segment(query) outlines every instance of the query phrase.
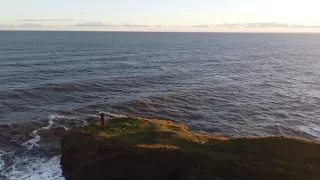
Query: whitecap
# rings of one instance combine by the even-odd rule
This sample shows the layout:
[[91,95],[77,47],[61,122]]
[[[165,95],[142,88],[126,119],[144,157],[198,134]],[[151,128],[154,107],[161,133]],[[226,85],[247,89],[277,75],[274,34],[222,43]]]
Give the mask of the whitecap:
[[51,128],[53,126],[54,122],[53,123],[53,118],[49,118],[49,122],[48,120],[49,125],[45,127],[42,128],[46,130],[47,130]]
[[69,128],[64,125],[70,126],[71,123],[71,126],[74,126],[78,128],[78,127],[82,127],[88,125],[88,122],[86,120],[86,116],[74,116],[56,115],[50,115],[48,116],[49,120],[49,126],[43,128],[45,129],[49,129],[54,125],[62,127],[66,130],[69,130]]
[[[62,126],[65,130],[66,131],[67,131],[69,130],[70,129],[65,126]],[[71,128],[71,130],[72,130],[72,129]]]
[[48,126],[42,127],[35,130],[29,135],[33,136],[36,136],[39,131],[48,130],[54,125],[53,118],[54,120],[54,116],[49,116],[49,119],[48,124],[49,122]]
[[309,125],[307,126],[299,126],[296,128],[300,131],[304,132],[317,138],[320,139],[320,127],[315,125]]
[[54,121],[52,120],[57,119],[68,118],[68,117],[61,115],[49,115],[48,118],[49,116],[49,120]]
[[10,171],[7,172],[3,174],[6,177],[11,180],[62,180],[66,179],[62,176],[62,171],[60,165],[60,156],[57,156],[49,159],[43,158],[35,159],[31,158],[19,159],[15,159],[15,164],[11,167]]
[[106,113],[108,116],[113,117],[120,118],[127,117],[127,116],[119,114],[107,113]]
[[2,158],[2,156],[5,154],[0,151],[0,170],[4,167],[5,163]]
[[39,135],[37,135],[32,139],[31,139],[26,142],[21,144],[21,145],[26,147],[26,148],[30,150],[31,149],[33,149],[33,147],[38,147],[39,149],[39,145],[36,143],[39,142],[41,139]]
[[[39,132],[46,130],[49,130],[55,126],[58,126],[64,128],[66,131],[71,130],[73,129],[61,124],[59,124],[60,119],[69,120],[71,121],[75,119],[80,119],[79,117],[71,116],[55,115],[49,115],[48,118],[48,125],[37,129],[33,131],[30,135],[32,136],[36,136]],[[81,120],[82,124],[87,125],[87,122],[85,120]],[[75,126],[77,127],[80,125]]]

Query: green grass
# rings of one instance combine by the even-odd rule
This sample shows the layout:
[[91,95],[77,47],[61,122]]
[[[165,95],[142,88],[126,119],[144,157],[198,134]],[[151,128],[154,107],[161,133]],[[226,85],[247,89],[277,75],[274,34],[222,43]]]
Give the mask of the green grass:
[[[127,118],[117,118],[108,120],[108,121],[104,127],[97,124],[90,125],[81,129],[81,133],[85,134],[107,144],[128,145],[160,145],[174,147],[188,151],[199,151],[212,154],[227,154],[227,156],[233,155],[237,156],[241,155],[248,156],[257,156],[262,155],[262,158],[271,157],[278,157],[292,159],[298,158],[304,154],[317,153],[319,145],[314,142],[297,138],[281,137],[251,137],[232,139],[210,135],[197,134],[189,132],[186,126],[172,122],[163,120],[155,120],[143,118],[135,118],[129,117]],[[310,145],[310,149],[304,148]]]
[[213,144],[214,140],[227,140],[227,138],[217,137],[205,135],[195,134],[190,133],[186,126],[175,123],[169,121],[159,120],[153,120],[141,118],[130,118],[117,118],[108,120],[105,127],[96,124],[88,126],[82,129],[81,132],[94,138],[112,144],[139,145],[162,145],[175,146],[181,148],[189,149],[191,147],[202,147],[211,141]]

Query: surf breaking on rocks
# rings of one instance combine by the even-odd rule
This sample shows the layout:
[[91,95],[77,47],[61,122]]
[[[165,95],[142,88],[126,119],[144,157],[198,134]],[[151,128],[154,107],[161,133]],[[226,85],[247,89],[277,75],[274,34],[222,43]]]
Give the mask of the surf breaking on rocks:
[[[3,143],[0,150],[0,180],[38,180],[42,179],[55,180],[62,180],[66,179],[62,175],[60,164],[60,140],[62,136],[66,131],[89,125],[87,124],[97,122],[98,116],[94,115],[89,116],[85,115],[81,116],[59,115],[49,115],[47,121],[48,122],[30,122],[14,124],[3,124],[1,129],[4,135],[0,143]],[[121,117],[123,116],[110,113],[107,113],[107,117]]]
[[[0,180],[36,180],[40,179],[57,180],[62,180],[66,179],[62,175],[62,171],[60,165],[60,139],[65,132],[71,130],[88,125],[89,124],[98,122],[98,115],[49,115],[47,119],[42,122],[30,122],[14,124],[1,124],[0,127],[4,136],[1,136],[0,143],[2,143],[0,151]],[[296,127],[302,132],[304,132],[312,136],[320,137],[319,130],[316,125],[308,128],[303,126]],[[106,113],[107,118],[118,117],[124,117],[126,116],[110,113]]]

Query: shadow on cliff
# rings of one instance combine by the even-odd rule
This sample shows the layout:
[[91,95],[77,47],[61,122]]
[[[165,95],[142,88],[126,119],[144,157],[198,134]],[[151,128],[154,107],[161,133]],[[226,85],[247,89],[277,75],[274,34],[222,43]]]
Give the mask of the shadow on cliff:
[[185,126],[166,121],[154,120],[139,118],[121,118],[110,121],[107,127],[92,125],[84,128],[78,132],[67,133],[62,142],[62,153],[61,162],[64,176],[69,180],[101,179],[110,180],[205,180],[236,180],[247,180],[292,179],[315,180],[320,178],[320,145],[316,143],[299,139],[280,137],[230,139],[219,137],[190,133]]

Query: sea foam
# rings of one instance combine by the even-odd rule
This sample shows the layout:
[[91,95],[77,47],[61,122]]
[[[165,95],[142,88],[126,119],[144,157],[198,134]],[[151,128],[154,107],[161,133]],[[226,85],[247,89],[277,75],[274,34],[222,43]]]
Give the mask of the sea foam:
[[9,168],[11,169],[3,174],[3,175],[10,180],[62,180],[66,179],[62,176],[62,171],[60,165],[60,155],[49,159],[45,158],[25,158],[23,159],[15,158],[14,162],[16,162]]

